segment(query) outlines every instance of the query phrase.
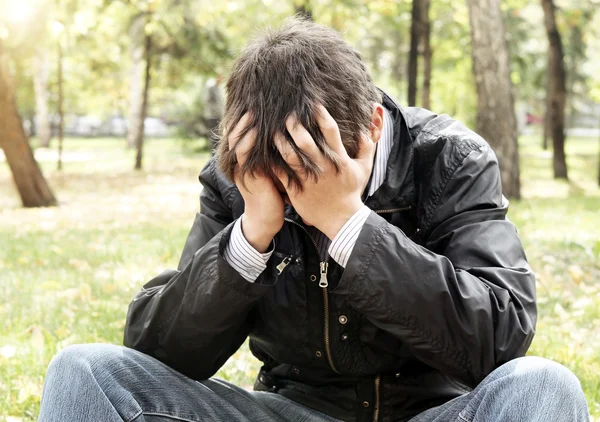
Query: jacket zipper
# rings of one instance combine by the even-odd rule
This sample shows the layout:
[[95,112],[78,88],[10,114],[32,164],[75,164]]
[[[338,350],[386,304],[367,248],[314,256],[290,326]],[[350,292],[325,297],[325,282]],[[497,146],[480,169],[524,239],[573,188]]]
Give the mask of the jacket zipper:
[[283,271],[289,264],[292,260],[292,256],[288,256],[284,258],[281,263],[276,266],[278,276],[279,274],[280,276]]
[[[320,275],[319,286],[321,289],[323,294],[324,312],[324,338],[326,357],[331,368],[334,372],[339,373],[334,364],[332,358],[330,346],[329,331],[329,308],[328,289],[327,291],[328,283],[327,276],[328,262],[320,261]],[[314,246],[320,259],[320,252],[316,242],[307,230],[301,225],[290,219],[286,218],[284,220],[301,228],[309,238]]]
[[375,401],[373,418],[373,422],[378,422],[379,417],[380,397],[380,374],[378,374],[375,379]]
[[375,213],[380,214],[392,213],[396,212],[407,211],[413,208],[411,207],[413,206],[408,206],[406,207],[390,209],[379,210],[375,210]]

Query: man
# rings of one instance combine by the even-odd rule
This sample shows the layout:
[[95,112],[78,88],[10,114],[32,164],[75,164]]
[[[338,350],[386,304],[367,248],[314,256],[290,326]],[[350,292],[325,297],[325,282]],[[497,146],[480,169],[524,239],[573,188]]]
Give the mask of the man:
[[[250,44],[237,60],[227,84],[228,95],[218,155],[202,171],[201,209],[189,234],[178,269],[165,272],[146,284],[130,305],[124,342],[130,349],[107,345],[74,346],[66,349],[50,364],[42,402],[40,421],[417,421],[588,421],[586,402],[576,377],[560,364],[536,357],[523,357],[533,337],[536,317],[535,282],[514,227],[506,218],[507,204],[502,195],[497,159],[484,140],[448,116],[401,107],[374,86],[359,56],[332,30],[303,20],[292,20]],[[252,353],[263,362],[252,393],[212,377],[249,336]]]

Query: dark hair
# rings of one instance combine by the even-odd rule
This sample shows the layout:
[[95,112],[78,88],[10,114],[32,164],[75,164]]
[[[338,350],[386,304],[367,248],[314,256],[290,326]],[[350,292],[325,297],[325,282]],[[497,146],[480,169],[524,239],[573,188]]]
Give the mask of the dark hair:
[[359,54],[334,30],[301,18],[296,17],[287,20],[277,29],[271,29],[252,41],[242,52],[236,60],[227,83],[227,97],[221,129],[224,135],[218,146],[219,167],[232,180],[236,164],[235,149],[229,150],[226,132],[232,130],[245,113],[249,112],[251,117],[241,137],[252,129],[256,130],[256,143],[240,173],[261,174],[275,179],[273,168],[282,169],[287,175],[289,184],[302,190],[302,182],[294,170],[282,159],[273,141],[275,134],[282,133],[300,157],[307,174],[311,177],[318,178],[320,171],[313,161],[297,149],[285,127],[287,117],[295,114],[298,120],[309,132],[322,152],[337,166],[336,155],[327,145],[319,129],[316,118],[319,102],[327,109],[338,125],[343,143],[349,155],[354,158],[357,154],[359,134],[368,134],[374,102],[381,102],[381,94],[375,86]]

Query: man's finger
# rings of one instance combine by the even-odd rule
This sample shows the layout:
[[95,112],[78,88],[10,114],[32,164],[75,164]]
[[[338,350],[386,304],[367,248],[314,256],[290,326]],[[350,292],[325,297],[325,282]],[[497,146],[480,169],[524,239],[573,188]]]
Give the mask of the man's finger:
[[250,120],[250,113],[245,113],[240,120],[236,123],[234,127],[231,131],[225,130],[229,148],[229,150],[233,150],[235,146],[240,140],[240,136],[244,129],[248,124]]
[[230,150],[234,150],[235,148],[238,165],[245,163],[248,154],[255,144],[256,130],[251,128],[240,140],[240,137],[250,121],[250,116],[247,112],[238,122],[230,133],[227,134],[227,138]]
[[343,159],[348,157],[347,153],[342,142],[338,126],[336,122],[323,105],[319,104],[318,107],[317,120],[320,130],[329,146],[339,157]]
[[238,165],[242,165],[245,163],[250,152],[255,145],[257,131],[254,128],[249,130],[243,138],[238,141],[236,148],[236,157]]
[[274,143],[277,149],[284,160],[288,165],[294,169],[300,167],[301,163],[300,158],[282,133],[279,133],[274,136]]
[[323,157],[311,135],[306,129],[298,120],[296,116],[292,114],[286,121],[286,127],[296,146],[316,163],[318,164],[323,161]]

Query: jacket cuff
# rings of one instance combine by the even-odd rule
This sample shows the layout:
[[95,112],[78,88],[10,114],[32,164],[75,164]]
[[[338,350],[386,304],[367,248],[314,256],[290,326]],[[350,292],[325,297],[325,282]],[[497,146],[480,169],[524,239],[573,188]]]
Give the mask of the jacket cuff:
[[267,267],[267,263],[271,256],[274,248],[272,246],[270,251],[262,254],[249,244],[242,231],[241,224],[241,217],[234,224],[228,244],[224,251],[224,257],[229,264],[245,279],[249,282],[254,282]]
[[258,276],[254,282],[248,282],[227,260],[225,256],[225,252],[230,242],[235,222],[233,222],[222,231],[222,235],[218,241],[218,264],[217,269],[219,282],[227,284],[232,289],[246,296],[255,297],[260,296],[267,292],[269,287],[274,284],[267,275],[268,271],[264,271]]
[[371,210],[367,215],[354,247],[348,258],[342,277],[339,283],[333,291],[337,294],[351,294],[360,291],[357,280],[363,277],[368,271],[375,253],[379,247],[386,229],[387,221]]

